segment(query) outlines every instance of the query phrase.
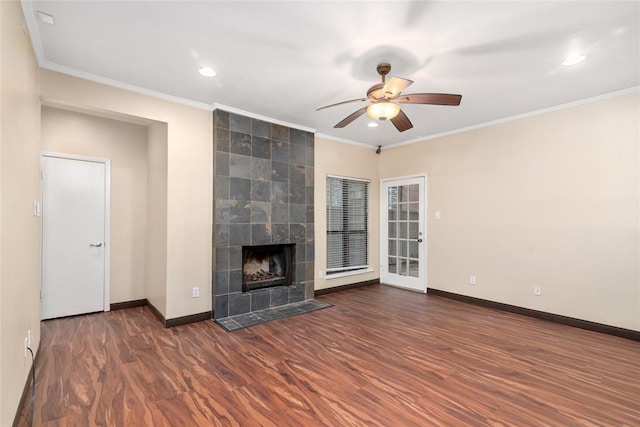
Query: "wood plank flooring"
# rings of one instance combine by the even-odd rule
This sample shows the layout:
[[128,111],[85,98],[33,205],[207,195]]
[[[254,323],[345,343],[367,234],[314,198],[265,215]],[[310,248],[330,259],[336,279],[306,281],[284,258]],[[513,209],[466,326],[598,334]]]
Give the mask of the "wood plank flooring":
[[[41,360],[37,369],[35,425],[56,426],[304,426],[640,426],[640,342],[633,341],[471,305],[438,297],[376,285],[317,297],[334,307],[229,333],[210,321],[165,329],[146,307],[42,322]],[[24,409],[19,425],[28,425],[28,406]]]

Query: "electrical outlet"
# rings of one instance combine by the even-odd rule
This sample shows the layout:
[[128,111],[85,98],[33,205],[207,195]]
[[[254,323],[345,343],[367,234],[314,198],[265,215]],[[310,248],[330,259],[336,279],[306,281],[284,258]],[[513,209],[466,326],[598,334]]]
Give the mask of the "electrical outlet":
[[198,298],[199,296],[199,287],[193,287],[192,292],[192,297],[194,298]]
[[542,294],[542,290],[541,286],[534,286],[534,295],[539,296],[543,295]]
[[33,348],[31,346],[31,330],[28,330],[27,337],[27,345],[29,348]]
[[321,269],[318,273],[319,278],[323,278],[324,276],[323,272]]
[[476,276],[471,275],[473,276],[470,276],[469,282],[471,285],[475,285],[477,284],[476,277]]
[[26,358],[27,354],[28,342],[28,337],[25,337],[24,340],[24,355]]

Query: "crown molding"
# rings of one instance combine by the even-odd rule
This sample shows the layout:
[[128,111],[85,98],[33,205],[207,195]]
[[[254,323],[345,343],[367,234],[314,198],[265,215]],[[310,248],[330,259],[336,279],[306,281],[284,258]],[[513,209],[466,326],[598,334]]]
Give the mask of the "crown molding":
[[612,98],[640,92],[640,86],[633,87],[585,99],[559,105],[503,118],[460,128],[450,131],[429,135],[390,145],[383,147],[386,149],[394,148],[439,138],[483,128],[519,120],[579,106]]
[[50,70],[80,78],[97,83],[136,93],[187,106],[202,110],[213,111],[212,105],[183,98],[144,88],[134,85],[99,76],[72,68],[49,62],[44,60],[40,65],[41,68]]
[[328,140],[335,142],[358,146],[367,148],[376,150],[378,146],[373,146],[370,144],[360,142],[344,138],[342,138],[322,133],[316,133],[316,137]]

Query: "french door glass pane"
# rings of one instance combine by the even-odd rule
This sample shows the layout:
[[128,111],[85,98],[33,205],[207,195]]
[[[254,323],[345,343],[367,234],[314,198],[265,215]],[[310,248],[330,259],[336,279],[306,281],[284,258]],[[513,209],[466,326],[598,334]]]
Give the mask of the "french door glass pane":
[[407,190],[406,192],[408,196],[406,201],[414,202],[418,202],[419,200],[419,186],[418,184],[407,185]]
[[408,254],[407,251],[407,241],[403,240],[400,240],[399,243],[399,255],[406,258]]
[[398,225],[398,237],[402,239],[406,239],[407,237],[407,223],[405,222],[399,222]]
[[391,238],[396,238],[397,236],[397,223],[392,221],[389,221],[388,224],[388,237]]
[[397,274],[396,262],[396,258],[394,257],[389,257],[388,260],[388,269],[389,273]]
[[418,221],[412,221],[408,223],[409,229],[408,235],[409,239],[418,239],[419,237],[419,225]]
[[389,244],[388,255],[391,256],[395,256],[397,255],[396,248],[396,240],[389,240]]
[[388,190],[388,220],[394,220],[398,218],[398,207],[397,203],[398,199],[398,187],[390,187]]
[[411,258],[417,259],[418,257],[418,242],[416,241],[409,241],[409,252],[408,256]]
[[419,204],[417,203],[409,203],[408,206],[408,219],[414,221],[418,221],[419,219]]
[[419,261],[417,260],[410,260],[409,263],[409,270],[408,275],[412,277],[419,277]]
[[398,198],[398,187],[389,187],[388,196],[388,205],[391,206],[397,204]]
[[402,258],[398,258],[397,265],[398,263],[398,268],[397,266],[398,271],[397,274],[405,276],[407,275],[407,260]]
[[408,216],[408,214],[409,204],[405,203],[401,203],[398,205],[399,209],[399,219],[402,220],[406,220]]

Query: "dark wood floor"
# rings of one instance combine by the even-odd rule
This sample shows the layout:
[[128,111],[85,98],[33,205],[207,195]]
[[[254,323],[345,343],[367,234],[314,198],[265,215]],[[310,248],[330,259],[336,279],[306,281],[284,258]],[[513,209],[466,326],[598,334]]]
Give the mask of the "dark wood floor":
[[[211,425],[270,426],[432,426],[485,425],[640,426],[640,342],[633,341],[384,286],[376,285],[319,297],[336,306],[230,333],[208,321],[165,330],[146,307],[43,322],[40,361],[37,371],[35,425],[66,426],[207,426]],[[20,423],[28,424],[26,407]]]

